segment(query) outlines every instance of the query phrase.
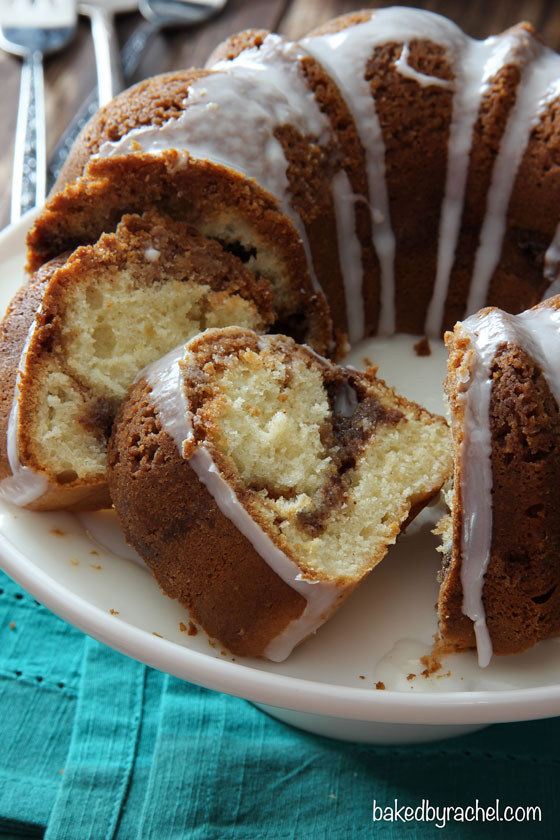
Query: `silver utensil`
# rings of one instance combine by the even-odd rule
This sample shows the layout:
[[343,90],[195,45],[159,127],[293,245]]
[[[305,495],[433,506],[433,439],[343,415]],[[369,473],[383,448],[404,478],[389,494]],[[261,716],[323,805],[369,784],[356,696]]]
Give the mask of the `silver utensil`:
[[77,14],[74,0],[0,0],[0,47],[23,58],[14,150],[11,208],[11,222],[17,221],[23,213],[44,202],[46,191],[46,140],[44,94],[43,57],[66,46],[73,38],[76,30]]
[[[145,19],[131,36],[124,46],[121,55],[125,84],[129,84],[134,77],[143,55],[153,37],[163,28],[171,26],[185,26],[198,24],[220,12],[229,0],[139,0],[139,8]],[[86,100],[60,138],[53,152],[48,169],[48,188],[51,189],[58,177],[70,150],[76,139],[89,120],[97,110],[97,92],[95,89]]]
[[147,20],[155,22],[158,27],[164,27],[181,21],[195,24],[207,19],[223,9],[226,4],[227,0],[139,0],[138,5],[141,12]]
[[115,28],[115,13],[134,11],[138,4],[136,0],[85,0],[77,5],[79,13],[90,17],[91,30],[96,62],[98,99],[99,105],[104,105],[124,88],[124,84],[118,40]]

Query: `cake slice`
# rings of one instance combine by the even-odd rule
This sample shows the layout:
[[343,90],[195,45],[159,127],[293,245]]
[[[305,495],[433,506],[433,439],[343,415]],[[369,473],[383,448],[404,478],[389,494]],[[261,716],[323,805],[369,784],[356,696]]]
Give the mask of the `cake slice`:
[[115,233],[103,235],[94,245],[79,248],[69,256],[51,261],[16,295],[2,323],[0,339],[0,379],[2,383],[0,407],[0,498],[34,509],[89,509],[111,505],[106,482],[106,444],[114,417],[128,387],[140,369],[207,327],[237,324],[264,331],[275,319],[269,283],[255,279],[238,258],[185,224],[154,212],[124,217]]
[[458,324],[445,338],[450,351],[446,390],[451,411],[455,458],[454,481],[450,499],[451,515],[439,525],[443,536],[443,565],[438,606],[441,649],[461,650],[477,646],[480,665],[487,665],[492,655],[520,653],[540,640],[560,634],[560,295],[514,317],[496,308],[487,308]]
[[260,656],[279,661],[326,620],[383,557],[406,521],[436,494],[451,472],[450,442],[446,422],[396,394],[369,369],[366,373],[335,365],[285,336],[259,336],[252,331],[233,327],[208,330],[144,371],[128,394],[115,423],[108,456],[110,491],[126,537],[145,559],[164,592],[186,606],[194,620],[235,654]]

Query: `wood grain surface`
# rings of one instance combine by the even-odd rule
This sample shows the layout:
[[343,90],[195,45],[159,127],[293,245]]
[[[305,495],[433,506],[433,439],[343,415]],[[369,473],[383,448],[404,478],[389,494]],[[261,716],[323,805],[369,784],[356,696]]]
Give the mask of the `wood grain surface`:
[[[360,8],[386,6],[392,3],[362,3],[358,0],[230,0],[222,13],[207,23],[195,27],[170,30],[158,34],[145,54],[139,67],[138,78],[173,69],[202,65],[214,46],[231,33],[249,27],[266,28],[296,39],[329,18]],[[560,51],[560,2],[556,0],[431,0],[409,3],[399,0],[399,4],[427,9],[448,16],[473,37],[482,38],[495,34],[522,20],[531,22],[548,46]],[[45,70],[48,148],[52,150],[59,136],[95,84],[95,67],[88,21],[80,19],[77,37],[65,51],[46,59]],[[0,228],[8,224],[10,197],[12,160],[19,88],[20,61],[0,51],[0,181],[2,188],[0,195]],[[141,22],[139,13],[118,16],[119,37],[122,44]]]

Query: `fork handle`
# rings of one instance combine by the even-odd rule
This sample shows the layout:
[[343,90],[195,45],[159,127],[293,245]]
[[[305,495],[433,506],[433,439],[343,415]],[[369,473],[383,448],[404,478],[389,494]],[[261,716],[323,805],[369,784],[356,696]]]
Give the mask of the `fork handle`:
[[41,51],[35,51],[24,57],[21,71],[20,92],[16,129],[12,186],[11,213],[11,221],[15,222],[26,212],[34,207],[43,204],[46,194],[46,138],[44,96],[43,57]]
[[119,45],[116,32],[113,13],[107,9],[98,6],[85,4],[82,8],[90,18],[92,38],[94,47],[97,70],[99,105],[104,105],[117,95],[124,87]]
[[[58,178],[65,161],[74,142],[91,117],[96,113],[98,105],[97,91],[95,88],[85,101],[67,127],[55,146],[48,169],[48,188],[51,189]],[[121,55],[122,66],[126,85],[131,84],[145,50],[151,40],[159,30],[158,24],[152,21],[143,21],[137,28],[124,45]]]

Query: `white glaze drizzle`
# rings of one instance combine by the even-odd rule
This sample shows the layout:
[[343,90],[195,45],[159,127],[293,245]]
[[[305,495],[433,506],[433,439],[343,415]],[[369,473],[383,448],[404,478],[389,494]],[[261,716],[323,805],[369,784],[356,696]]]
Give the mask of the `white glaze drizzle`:
[[[309,124],[307,133],[315,136],[320,144],[326,145],[332,133],[330,123],[320,109],[314,96],[310,100],[310,90],[299,72],[299,62],[308,56],[297,43],[288,41],[277,35],[268,34],[259,48],[246,49],[231,61],[221,61],[213,65],[212,69],[236,73],[242,68],[260,73],[265,72],[285,94],[294,110],[298,111],[307,106]],[[361,247],[355,234],[354,203],[360,198],[353,191],[346,173],[342,169],[332,178],[331,189],[337,232],[338,251],[341,271],[344,283],[348,330],[350,341],[354,343],[364,337],[365,319],[362,294],[363,272]],[[310,254],[307,246],[308,263],[312,266]]]
[[[445,303],[459,235],[473,132],[481,101],[489,82],[503,65],[536,57],[519,86],[516,104],[512,110],[494,172],[466,312],[474,311],[484,304],[491,275],[499,258],[507,208],[515,176],[532,127],[543,109],[557,94],[557,79],[560,74],[559,58],[522,29],[480,42],[470,38],[449,21],[437,15],[414,9],[397,8],[376,10],[368,21],[337,33],[304,39],[303,46],[322,63],[339,85],[352,111],[366,155],[373,222],[373,238],[381,268],[381,312],[379,330],[380,334],[393,333],[395,324],[394,299],[394,265],[395,243],[389,217],[389,205],[384,173],[385,151],[374,103],[363,71],[376,46],[389,42],[404,43],[395,67],[401,74],[424,86],[435,85],[454,90],[445,190],[441,211],[436,278],[425,324],[426,335],[440,335]],[[447,50],[454,77],[452,84],[416,71],[408,64],[410,40],[427,37]]]
[[356,343],[365,336],[365,311],[363,295],[363,282],[362,249],[356,233],[354,212],[356,196],[352,189],[349,179],[345,171],[341,170],[333,178],[331,187],[334,203],[339,257],[344,285],[348,331],[348,337],[351,344]]
[[442,328],[443,317],[461,224],[474,127],[479,113],[481,102],[491,80],[503,65],[514,61],[515,49],[522,43],[533,41],[525,30],[517,30],[483,41],[476,41],[464,35],[461,47],[451,55],[456,87],[449,136],[445,191],[442,203],[440,218],[436,275],[425,323],[425,334],[431,337],[440,337]]
[[400,55],[394,66],[400,75],[411,79],[415,81],[423,87],[432,86],[438,86],[450,90],[454,90],[455,84],[453,80],[448,80],[425,74],[416,70],[407,62],[410,54],[409,43],[404,43]]
[[299,45],[278,35],[269,32],[260,46],[246,49],[232,60],[217,62],[211,69],[236,75],[246,71],[255,83],[257,78],[266,78],[266,84],[271,84],[278,90],[282,92],[295,112],[304,112],[306,134],[316,137],[319,143],[327,142],[331,134],[330,121],[321,111],[312,92],[300,72],[299,63],[306,55]]
[[[364,77],[364,70],[376,47],[391,42],[404,44],[394,67],[404,76],[423,86],[435,85],[454,91],[445,192],[442,208],[438,248],[438,264],[434,294],[428,310],[426,330],[429,335],[439,335],[444,305],[460,227],[473,129],[486,83],[503,63],[503,57],[517,37],[492,38],[479,42],[470,38],[451,22],[438,15],[415,9],[395,8],[375,10],[367,21],[336,33],[303,39],[302,45],[321,63],[341,88],[353,115],[366,157],[373,226],[373,242],[380,263],[381,283],[381,310],[378,329],[380,334],[392,334],[395,329],[395,282],[394,275],[395,239],[391,224],[387,187],[385,177],[385,150],[375,104],[369,84]],[[415,39],[427,39],[443,46],[454,75],[453,81],[440,79],[416,71],[408,64],[409,42]]]
[[352,114],[365,155],[372,220],[372,240],[380,263],[381,306],[378,329],[379,334],[392,334],[395,330],[394,277],[395,239],[391,224],[388,193],[385,178],[385,152],[381,129],[369,84],[364,77],[366,62],[373,52],[375,29],[369,21],[334,34],[315,36],[303,40],[301,44],[323,67],[338,85]]
[[[356,201],[363,200],[363,196],[354,193],[345,170],[341,170],[332,178],[331,189],[337,232],[338,253],[344,285],[349,339],[353,344],[364,337],[365,319],[362,290],[363,280],[362,249],[355,232],[354,206]],[[276,86],[284,92],[295,110],[300,110],[305,102],[309,108],[309,89],[299,73],[298,62],[309,55],[296,43],[288,42],[276,35],[268,34],[259,48],[253,48],[244,51],[232,61],[217,62],[211,69],[235,73],[241,67],[271,74]],[[314,97],[309,115],[314,117],[307,133],[316,135],[320,143],[325,144],[329,140],[331,132],[330,124],[319,108]],[[278,61],[278,55],[282,56],[282,61]]]
[[299,60],[305,55],[298,45],[275,35],[268,35],[260,47],[246,50],[233,60],[216,63],[213,73],[189,85],[187,106],[181,114],[160,126],[146,126],[132,130],[117,142],[105,142],[99,150],[100,157],[110,157],[140,152],[156,155],[170,149],[185,150],[191,158],[211,161],[254,179],[279,201],[282,209],[294,224],[304,247],[310,272],[316,289],[320,289],[313,267],[309,243],[303,222],[291,203],[287,170],[288,164],[281,144],[274,136],[275,129],[282,125],[293,125],[302,135],[316,138],[318,143],[324,142],[330,131],[330,123],[320,110],[313,93],[300,75]]
[[463,589],[463,613],[473,620],[480,667],[487,667],[492,655],[492,645],[486,622],[483,600],[484,577],[490,559],[492,540],[492,494],[491,443],[489,412],[492,387],[491,367],[499,348],[509,342],[524,349],[540,367],[557,402],[560,407],[560,298],[556,308],[541,305],[516,316],[495,309],[485,310],[467,319],[460,325],[469,337],[473,353],[469,363],[468,376],[458,396],[464,407],[463,442],[459,456],[461,464],[461,499],[463,510],[463,525],[461,539],[461,581]]
[[[135,129],[117,143],[105,143],[100,150],[102,157],[141,150],[155,154],[170,148],[188,150],[190,157],[208,159],[254,178],[280,201],[283,210],[291,218],[302,240],[315,287],[319,288],[303,223],[291,205],[283,151],[272,135],[276,125],[288,123],[323,142],[329,131],[328,123],[299,72],[299,60],[307,54],[318,60],[340,88],[353,115],[366,158],[374,246],[380,263],[381,305],[378,333],[393,334],[395,327],[395,245],[385,173],[385,150],[375,104],[363,72],[376,47],[392,41],[403,45],[394,66],[401,75],[425,87],[436,86],[453,91],[453,108],[450,129],[445,191],[440,216],[436,278],[425,324],[426,335],[440,335],[444,308],[460,230],[473,130],[482,98],[492,76],[506,63],[533,61],[521,81],[494,169],[466,311],[475,311],[485,303],[489,283],[500,256],[508,204],[515,177],[531,128],[548,102],[558,94],[559,57],[539,43],[524,28],[479,42],[470,38],[446,18],[419,9],[398,8],[376,10],[367,21],[333,34],[308,37],[299,45],[269,34],[259,48],[247,49],[232,61],[219,62],[213,67],[229,79],[211,76],[194,83],[189,90],[189,107],[178,117],[161,126]],[[339,234],[340,258],[344,276],[350,332],[357,337],[364,318],[352,296],[363,273],[356,243]],[[428,39],[444,47],[454,76],[452,82],[418,72],[408,64],[410,42],[416,39]],[[337,178],[333,180],[332,191],[337,221],[345,217],[348,195]],[[223,131],[223,123],[236,125],[236,132]]]
[[545,305],[540,305],[524,312],[516,317],[523,330],[526,337],[526,347],[540,368],[558,405],[560,406],[560,296],[554,301],[550,301]]
[[[253,546],[266,564],[289,586],[304,597],[306,606],[298,618],[290,622],[280,634],[269,643],[264,654],[271,661],[283,661],[300,641],[316,631],[330,613],[342,591],[334,584],[327,581],[310,580],[302,576],[300,568],[280,549],[252,518],[228,483],[223,479],[207,447],[199,442],[189,460],[189,465],[213,497],[221,513],[228,518]],[[185,454],[184,443],[193,439],[190,408],[184,391],[180,363],[184,358],[188,365],[188,352],[181,346],[147,368],[139,375],[146,379],[151,388],[152,397],[163,429],[172,437],[180,453]]]
[[560,95],[560,57],[531,38],[528,42],[536,57],[526,68],[518,88],[515,104],[512,109],[493,169],[492,180],[487,197],[487,208],[480,236],[465,314],[474,313],[485,304],[491,279],[500,258],[503,240],[506,229],[507,211],[517,172],[532,130],[548,105]]
[[[48,481],[45,475],[21,463],[18,448],[19,416],[19,401],[20,387],[27,360],[27,353],[34,334],[36,323],[36,316],[30,325],[19,362],[14,390],[14,395],[10,411],[7,429],[7,456],[12,475],[0,480],[0,499],[22,507],[34,502],[48,490]],[[37,314],[41,314],[39,309]]]

